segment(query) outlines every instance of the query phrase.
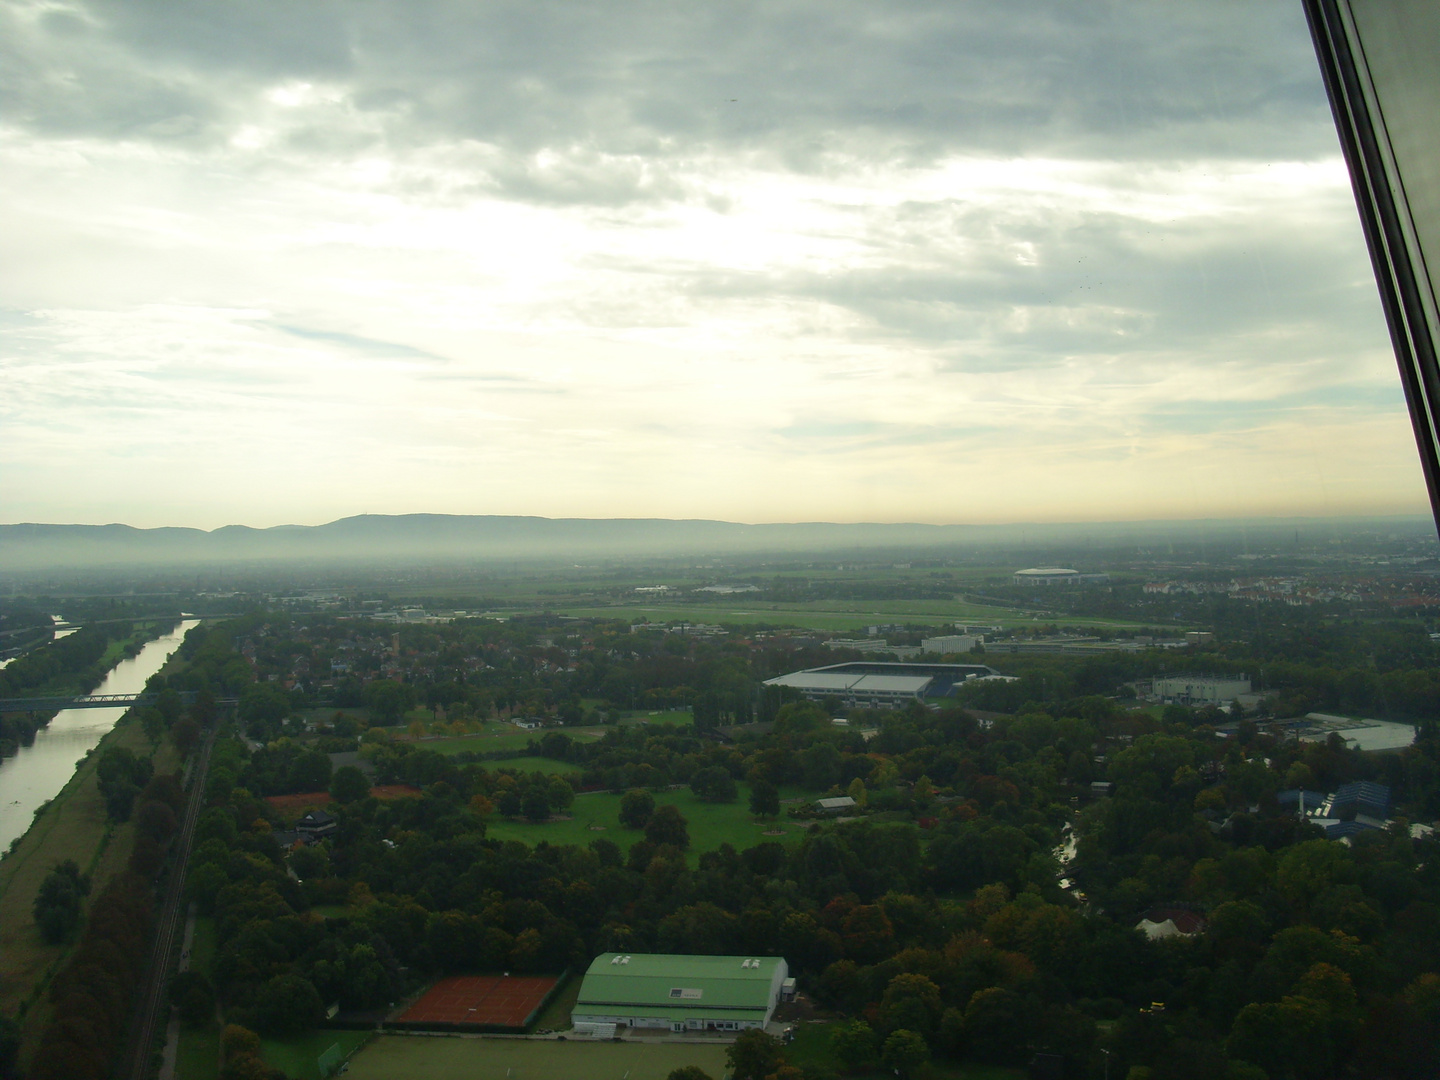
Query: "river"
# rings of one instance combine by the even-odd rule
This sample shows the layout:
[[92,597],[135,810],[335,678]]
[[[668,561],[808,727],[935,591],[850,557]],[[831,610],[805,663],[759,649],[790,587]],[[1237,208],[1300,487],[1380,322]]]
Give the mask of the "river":
[[[66,637],[76,632],[81,627],[75,626],[70,626],[63,629],[53,631],[51,641],[57,641]],[[3,659],[0,659],[0,668],[1,670],[20,657],[16,656]],[[52,623],[57,624],[61,624],[64,620],[59,616],[51,615]]]
[[[13,840],[27,831],[34,819],[34,811],[43,803],[56,796],[73,775],[78,762],[95,746],[125,712],[124,708],[105,709],[75,709],[60,711],[47,726],[37,731],[33,744],[21,747],[14,756],[0,760],[0,852],[6,851]],[[91,693],[98,695],[142,692],[146,682],[180,646],[186,632],[200,621],[187,618],[172,631],[145,644],[138,656],[121,660]]]

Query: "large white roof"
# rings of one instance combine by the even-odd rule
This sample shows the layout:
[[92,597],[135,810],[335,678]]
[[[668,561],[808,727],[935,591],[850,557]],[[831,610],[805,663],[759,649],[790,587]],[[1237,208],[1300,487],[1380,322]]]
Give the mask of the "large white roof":
[[821,689],[847,690],[862,679],[863,675],[852,673],[823,673],[802,671],[776,677],[766,681],[766,685],[790,686],[799,689]]
[[777,685],[818,692],[839,691],[920,694],[931,681],[931,676],[915,675],[894,675],[801,671],[766,680],[766,685]]
[[1339,734],[1351,748],[1363,751],[1399,750],[1414,744],[1416,730],[1414,725],[1369,719],[1351,719],[1312,713],[1307,715],[1321,730],[1299,736],[1301,742],[1325,742],[1331,732]]
[[865,691],[898,692],[918,694],[932,681],[930,676],[911,676],[866,674],[851,689]]

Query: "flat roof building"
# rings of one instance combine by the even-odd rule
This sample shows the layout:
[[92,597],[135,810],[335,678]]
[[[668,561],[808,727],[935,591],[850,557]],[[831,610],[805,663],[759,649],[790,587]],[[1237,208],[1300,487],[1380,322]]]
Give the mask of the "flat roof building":
[[596,957],[585,974],[572,1016],[572,1024],[691,1031],[738,1031],[763,1027],[769,1022],[790,972],[784,958],[762,957],[606,953]]
[[919,664],[856,661],[790,673],[764,681],[765,685],[784,686],[798,690],[806,699],[819,701],[833,696],[849,706],[902,706],[910,701],[949,696],[955,685],[968,678],[998,674],[987,665]]
[[1306,724],[1298,739],[1303,742],[1325,742],[1331,733],[1339,734],[1349,748],[1363,751],[1392,751],[1401,750],[1413,744],[1415,737],[1414,725],[1396,722],[1344,717],[1319,713],[1310,713],[1305,716]]
[[900,676],[857,674],[839,674],[820,671],[802,671],[767,680],[766,685],[786,686],[799,690],[807,699],[818,700],[833,696],[850,706],[873,705],[902,705],[911,700],[919,700],[932,681],[929,676]]
[[983,640],[979,637],[970,635],[948,635],[922,639],[921,648],[924,653],[946,654],[969,653]]
[[1053,567],[1051,568],[1033,568],[1016,571],[1013,576],[1013,583],[1017,585],[1036,586],[1075,583],[1081,578],[1079,572],[1073,569]]
[[1206,703],[1219,705],[1231,702],[1240,695],[1251,692],[1251,681],[1243,674],[1239,676],[1227,675],[1190,674],[1159,677],[1153,680],[1152,695],[1164,702],[1189,705]]
[[1016,571],[1013,575],[1013,584],[1023,586],[1049,586],[1087,583],[1102,584],[1109,582],[1108,574],[1103,572],[1085,573],[1069,568],[1050,567],[1052,568],[1033,568]]

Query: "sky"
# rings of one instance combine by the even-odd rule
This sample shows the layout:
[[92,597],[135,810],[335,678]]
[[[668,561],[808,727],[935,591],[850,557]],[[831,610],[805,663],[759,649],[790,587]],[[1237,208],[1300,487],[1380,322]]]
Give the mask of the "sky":
[[1426,512],[1423,481],[1352,195],[1299,3],[835,0],[574,3],[569,0],[0,1],[0,520],[190,526],[314,524],[361,512],[963,523]]

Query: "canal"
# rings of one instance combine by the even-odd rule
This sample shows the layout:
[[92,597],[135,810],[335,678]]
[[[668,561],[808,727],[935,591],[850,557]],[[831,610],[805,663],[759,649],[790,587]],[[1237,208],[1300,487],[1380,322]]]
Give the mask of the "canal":
[[[79,761],[108,733],[126,709],[77,709],[60,711],[48,725],[37,732],[33,744],[21,747],[13,757],[0,760],[0,852],[6,851],[13,840],[27,831],[39,806],[57,795],[72,776]],[[189,618],[164,635],[147,643],[136,657],[123,659],[91,693],[98,695],[138,693],[148,680],[179,647],[187,631],[200,621]]]

